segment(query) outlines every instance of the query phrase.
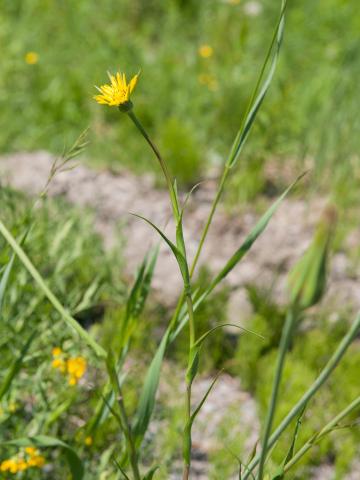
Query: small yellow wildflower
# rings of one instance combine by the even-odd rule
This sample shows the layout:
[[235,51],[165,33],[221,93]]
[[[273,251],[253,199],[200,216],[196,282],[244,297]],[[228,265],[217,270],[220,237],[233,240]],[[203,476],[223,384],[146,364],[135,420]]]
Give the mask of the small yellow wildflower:
[[34,455],[36,456],[33,456],[28,460],[27,465],[30,467],[36,467],[40,468],[44,466],[45,462],[45,458],[43,456],[39,455]]
[[87,436],[84,441],[85,445],[90,446],[93,444],[93,438],[91,436]]
[[66,370],[66,364],[64,360],[59,358],[55,358],[52,362],[52,366],[54,369],[58,369],[60,372],[64,373]]
[[202,45],[201,45],[198,50],[199,55],[203,58],[208,58],[212,56],[213,54],[213,49],[210,45],[206,44]]
[[86,360],[82,357],[73,357],[68,359],[66,364],[68,375],[69,373],[69,385],[76,385],[79,379],[82,378],[86,371],[87,365]]
[[22,458],[18,458],[17,461],[17,470],[19,471],[23,471],[27,469],[28,467],[28,465],[26,461]]
[[119,107],[122,106],[129,109],[131,108],[130,96],[135,88],[140,74],[136,74],[127,84],[125,73],[119,73],[119,72],[114,75],[108,74],[110,79],[111,85],[106,84],[100,87],[96,87],[100,94],[93,97],[99,104],[104,104],[110,106],[115,106]]
[[33,447],[29,446],[31,447],[27,447],[26,446],[25,451],[29,456],[33,456],[38,454],[38,450],[34,447]]
[[4,472],[8,471],[11,473],[17,473],[18,469],[17,459],[7,459],[2,462],[0,466],[0,471]]
[[36,52],[32,51],[30,51],[26,53],[25,57],[25,61],[28,65],[32,65],[37,64],[39,60],[39,56]]
[[55,357],[59,357],[62,353],[62,349],[59,347],[54,347],[52,350],[52,356]]
[[11,460],[5,460],[1,462],[0,466],[0,470],[1,472],[5,472],[9,470],[10,468]]

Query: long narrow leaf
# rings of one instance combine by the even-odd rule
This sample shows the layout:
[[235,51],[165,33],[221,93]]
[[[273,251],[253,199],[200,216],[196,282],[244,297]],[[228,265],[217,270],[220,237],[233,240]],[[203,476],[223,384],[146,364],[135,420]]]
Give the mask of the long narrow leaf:
[[156,392],[158,387],[162,362],[168,342],[170,331],[167,330],[154,356],[147,372],[137,408],[133,430],[137,445],[141,445],[140,444],[146,431],[154,408]]
[[143,220],[155,229],[168,245],[172,251],[176,259],[180,269],[183,279],[187,285],[189,281],[189,274],[186,259],[183,254],[180,250],[156,225],[146,218],[138,214],[132,213],[132,215],[137,217]]
[[[279,20],[274,33],[273,38],[263,65],[254,91],[244,120],[235,139],[227,164],[229,168],[233,167],[238,159],[242,149],[248,136],[257,114],[269,88],[275,71],[278,59],[283,36],[284,26],[284,17],[287,4],[287,0],[283,0],[282,2]],[[265,79],[261,87],[262,79],[273,50],[273,55],[266,79]],[[260,90],[258,94],[259,87]]]
[[260,219],[237,251],[232,256],[223,268],[218,274],[212,282],[208,290],[211,291],[219,284],[240,261],[250,249],[259,236],[263,233],[269,222],[279,206],[284,199],[306,173],[303,173],[293,182],[271,206]]
[[0,285],[0,313],[1,315],[4,298],[4,296],[7,285],[10,275],[14,263],[15,257],[15,256],[14,252],[10,259],[5,268],[1,278]]

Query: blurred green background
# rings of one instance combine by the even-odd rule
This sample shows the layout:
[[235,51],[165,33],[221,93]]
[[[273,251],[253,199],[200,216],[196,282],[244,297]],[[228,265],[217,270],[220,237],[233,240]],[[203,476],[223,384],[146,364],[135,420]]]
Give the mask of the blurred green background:
[[[0,0],[0,119],[0,153],[45,149],[58,154],[90,125],[90,144],[83,160],[95,168],[130,169],[137,173],[158,171],[150,151],[127,118],[115,108],[100,106],[93,99],[95,87],[107,81],[106,71],[126,70],[128,77],[141,70],[141,77],[133,97],[136,113],[156,141],[184,189],[217,170],[228,153],[266,53],[279,12],[280,1],[265,0]],[[235,205],[269,192],[267,178],[270,168],[276,191],[306,167],[314,172],[306,187],[310,194],[330,195],[341,211],[336,248],[341,248],[348,231],[358,225],[358,213],[347,215],[349,205],[359,211],[360,166],[359,145],[360,18],[358,0],[289,0],[284,41],[275,77],[227,191],[228,202]],[[93,216],[52,199],[34,213],[24,195],[1,189],[2,218],[17,237],[34,221],[25,248],[63,303],[74,313],[81,307],[79,319],[87,328],[96,315],[94,329],[107,349],[118,341],[116,334],[123,312],[129,279],[125,276],[121,256],[104,250],[99,236],[92,233]],[[26,367],[3,405],[6,419],[1,421],[7,436],[45,430],[43,417],[65,405],[64,410],[45,432],[76,444],[77,416],[86,420],[94,413],[94,390],[100,390],[103,379],[95,370],[95,360],[90,358],[91,391],[85,389],[67,404],[68,386],[55,379],[50,366],[50,347],[57,344],[78,353],[78,347],[19,263],[16,268],[5,304],[2,362],[3,372],[34,328],[39,331]],[[202,372],[206,376],[223,367],[255,398],[260,416],[265,414],[274,362],[284,316],[283,308],[250,285],[249,296],[253,314],[248,326],[268,337],[266,345],[242,342],[222,332],[212,338],[203,359]],[[343,304],[329,323],[326,308],[297,336],[297,344],[289,356],[284,398],[278,414],[283,415],[315,377],[336,346],[350,320]],[[305,439],[358,394],[357,382],[360,353],[357,343],[333,378],[309,409],[301,439]],[[170,314],[164,306],[152,304],[145,313],[134,344],[137,374],[130,382],[130,412],[144,373]],[[356,454],[360,430],[355,428],[330,438],[305,459],[294,479],[309,478],[309,468],[328,461],[335,466],[336,480],[341,480]],[[160,454],[163,464],[158,478],[167,478],[178,458],[183,411],[171,397],[167,405],[163,397],[154,417],[161,423]],[[229,293],[225,286],[196,314],[200,332],[229,320],[226,313]],[[93,479],[99,479],[99,457],[117,440],[115,424],[108,421],[94,441],[93,451],[81,452]],[[174,383],[175,398],[181,384],[187,341],[185,332],[167,358],[171,371],[165,372],[165,382]],[[213,453],[211,478],[230,478],[235,463],[226,447]],[[215,433],[218,439],[240,452],[247,433],[231,442],[232,425],[239,420],[231,411]],[[11,253],[1,238],[1,266],[6,265]],[[285,437],[274,457],[280,462],[291,437]],[[54,461],[58,478],[63,478],[64,467]],[[20,404],[15,413],[5,409],[11,401]],[[35,398],[33,411],[27,411],[28,397]],[[207,282],[207,272],[200,272],[199,285]],[[359,248],[353,262],[359,262]]]
[[[136,112],[161,147],[179,181],[186,185],[196,182],[214,164],[221,162],[227,154],[266,52],[279,11],[279,2],[271,0],[254,1],[230,0],[104,0],[100,3],[90,0],[1,0],[0,41],[2,46],[0,81],[0,105],[2,121],[0,148],[2,152],[43,149],[58,152],[87,126],[91,127],[93,140],[87,154],[94,164],[110,166],[115,169],[125,166],[139,172],[152,170],[154,166],[146,146],[138,137],[126,117],[121,117],[116,109],[101,107],[92,100],[95,86],[107,81],[106,71],[125,70],[129,76],[141,69],[141,78],[134,96]],[[359,38],[360,22],[357,0],[294,0],[289,2],[284,44],[277,73],[242,159],[242,177],[232,181],[233,193],[252,198],[264,187],[262,172],[265,160],[271,160],[281,167],[284,162],[301,169],[304,164],[319,173],[317,187],[330,185],[341,200],[353,200],[354,187],[360,183],[358,104],[356,100],[360,76]],[[27,52],[35,52],[35,56],[26,57]]]

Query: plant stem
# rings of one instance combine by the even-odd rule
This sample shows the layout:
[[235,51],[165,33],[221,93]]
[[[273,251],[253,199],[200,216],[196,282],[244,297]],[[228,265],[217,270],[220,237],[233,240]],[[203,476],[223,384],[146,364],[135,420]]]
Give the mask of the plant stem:
[[[127,112],[133,122],[152,149],[158,159],[166,181],[172,206],[174,218],[178,233],[177,240],[178,245],[186,260],[186,252],[181,223],[182,221],[179,209],[177,197],[167,165],[156,146],[152,141],[136,116],[132,110]],[[183,292],[176,308],[175,313],[170,323],[171,325],[175,323],[180,311],[184,297],[186,297],[187,308],[189,317],[189,366],[192,359],[191,355],[193,346],[195,342],[195,333],[194,310],[193,305],[190,279],[191,275],[186,264],[186,274],[183,278],[184,286]],[[186,424],[188,428],[185,429],[184,438],[184,463],[183,479],[187,480],[189,476],[191,457],[191,386],[192,380],[187,382],[186,403]],[[207,230],[211,222],[211,218],[207,226]],[[206,232],[202,240],[202,244],[205,239]]]
[[208,233],[209,228],[211,224],[217,207],[223,192],[224,186],[228,176],[230,170],[227,163],[224,168],[216,194],[204,228],[202,234],[197,250],[190,269],[190,277],[192,277],[196,267],[206,238]]
[[123,395],[121,386],[115,368],[111,365],[107,364],[110,378],[113,388],[117,395],[117,402],[119,410],[119,415],[123,432],[126,440],[127,448],[128,453],[131,466],[133,472],[134,480],[141,480],[141,478],[138,463],[138,455],[133,437],[131,425],[127,415],[124,403]]
[[120,388],[120,393],[118,398],[119,408],[124,423],[125,429],[125,435],[127,440],[129,452],[130,452],[129,456],[130,462],[135,480],[141,480],[138,463],[138,455],[135,446],[129,420],[126,413]]
[[[190,472],[191,459],[192,439],[191,431],[192,427],[191,414],[191,406],[192,386],[193,378],[187,379],[185,405],[185,426],[183,444],[183,457],[184,461],[183,474],[183,480],[188,480]],[[189,317],[189,347],[188,370],[190,371],[193,360],[192,353],[196,338],[193,303],[192,301],[191,290],[185,288],[184,290],[189,291],[186,295],[187,308]]]
[[180,212],[179,214],[178,204],[176,196],[169,171],[165,161],[163,159],[158,149],[148,135],[146,131],[132,110],[127,112],[130,118],[138,129],[149,145],[155,154],[158,160],[166,181],[169,193],[172,206],[175,219],[177,221],[179,218]]
[[284,467],[284,472],[287,472],[313,445],[321,440],[321,439],[332,431],[344,417],[360,406],[360,396],[359,396],[341,412],[335,417],[327,424],[323,428],[319,433],[309,439],[303,446],[292,458]]
[[281,380],[286,356],[291,340],[295,322],[297,317],[295,309],[291,307],[287,315],[280,342],[277,362],[273,384],[271,398],[266,420],[261,453],[259,464],[257,480],[263,480],[264,468],[268,450],[268,443],[273,423]]
[[[268,447],[269,449],[273,447],[283,432],[297,415],[302,411],[305,406],[316,393],[329,377],[336,367],[346,352],[348,348],[357,335],[360,329],[360,314],[358,314],[355,320],[352,324],[350,328],[341,341],[338,347],[326,365],[317,378],[301,398],[294,406],[269,438]],[[256,455],[253,460],[249,464],[247,470],[244,476],[243,480],[247,480],[252,473],[253,469],[259,464],[260,455]]]

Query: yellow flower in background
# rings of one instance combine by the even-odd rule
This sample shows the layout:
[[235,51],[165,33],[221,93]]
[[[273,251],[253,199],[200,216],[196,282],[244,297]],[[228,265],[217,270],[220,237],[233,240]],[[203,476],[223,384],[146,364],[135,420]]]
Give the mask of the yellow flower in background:
[[104,104],[110,106],[120,106],[125,104],[129,104],[130,100],[130,96],[135,88],[140,74],[136,74],[127,84],[125,73],[119,73],[119,72],[114,75],[108,74],[111,84],[106,84],[100,87],[96,87],[101,94],[93,97],[99,104]]
[[218,88],[218,82],[216,78],[213,75],[204,73],[198,76],[198,80],[200,84],[205,85],[207,86],[209,90],[216,91]]
[[43,456],[39,455],[35,455],[31,457],[27,462],[28,467],[35,467],[39,468],[43,467],[45,463],[45,459]]
[[38,450],[34,447],[27,447],[26,446],[25,451],[29,456],[33,456],[38,454]]
[[30,51],[26,53],[25,57],[25,61],[28,65],[32,65],[37,64],[39,60],[39,56],[36,52],[32,51]]
[[68,359],[66,364],[67,372],[69,375],[69,385],[76,385],[79,379],[82,378],[86,371],[87,365],[86,360],[82,357],[73,357]]
[[36,448],[32,447],[25,447],[25,456],[23,451],[19,452],[18,456],[2,461],[0,465],[0,472],[9,472],[15,474],[18,472],[24,471],[30,468],[35,467],[39,468],[43,467],[45,463],[45,459],[39,452]]
[[54,369],[58,369],[60,372],[64,373],[66,370],[66,364],[64,360],[60,358],[55,358],[52,362],[52,366]]
[[84,441],[85,445],[87,446],[91,446],[93,443],[93,438],[91,436],[87,436]]
[[199,55],[203,58],[208,58],[212,56],[213,54],[213,49],[210,45],[206,44],[202,45],[201,45],[198,50]]
[[59,347],[54,347],[52,350],[52,355],[55,357],[59,357],[62,353],[62,349]]

